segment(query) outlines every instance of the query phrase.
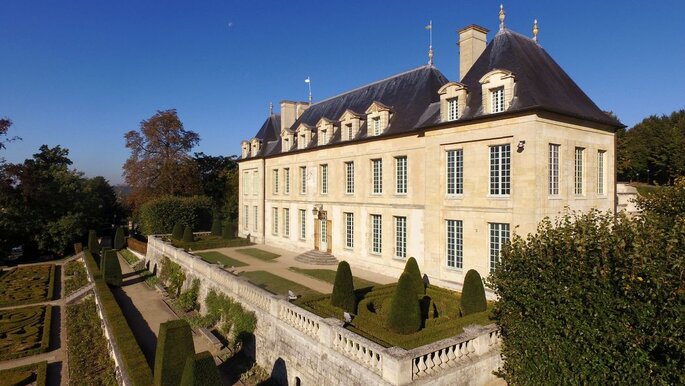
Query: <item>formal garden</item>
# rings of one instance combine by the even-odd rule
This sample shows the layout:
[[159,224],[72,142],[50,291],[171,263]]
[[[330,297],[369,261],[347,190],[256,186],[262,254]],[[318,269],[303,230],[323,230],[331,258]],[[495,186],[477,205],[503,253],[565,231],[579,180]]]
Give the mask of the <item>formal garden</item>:
[[64,296],[67,297],[74,293],[88,283],[87,273],[84,264],[81,260],[72,260],[63,265],[64,281]]
[[0,310],[0,360],[6,360],[39,354],[48,350],[50,343],[50,331],[52,315],[52,306],[48,305],[40,305]]
[[0,307],[5,307],[36,303],[49,301],[53,299],[55,276],[55,265],[51,264],[44,265],[35,265],[18,267],[0,273]]
[[4,370],[0,370],[0,379],[4,385],[23,386],[33,385],[38,386],[45,386],[47,382],[47,362],[44,361],[39,362]]

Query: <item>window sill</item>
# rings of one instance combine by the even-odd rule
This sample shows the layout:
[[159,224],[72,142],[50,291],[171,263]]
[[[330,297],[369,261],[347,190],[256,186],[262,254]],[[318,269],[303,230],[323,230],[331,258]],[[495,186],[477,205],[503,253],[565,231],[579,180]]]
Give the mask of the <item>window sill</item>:
[[460,200],[464,198],[464,195],[462,194],[456,194],[452,195],[448,194],[445,198],[445,199],[450,200]]
[[458,273],[463,274],[463,267],[461,268],[446,266],[446,269],[450,272],[454,273]]
[[350,247],[346,246],[343,248],[344,250],[353,251],[354,249],[354,247]]
[[382,252],[370,252],[369,254],[373,256],[380,257],[382,256]]
[[405,257],[401,257],[395,256],[394,255],[393,260],[397,261],[406,262],[407,258]]
[[488,199],[503,200],[507,200],[511,198],[511,194],[507,195],[492,195],[488,194],[487,197]]
[[348,193],[350,192],[346,192],[345,195],[348,196],[354,196],[354,192]]
[[549,198],[547,199],[552,200],[563,200],[563,197],[555,195],[552,195],[547,197]]
[[408,196],[408,194],[406,193],[395,193],[393,196],[397,198],[407,198]]

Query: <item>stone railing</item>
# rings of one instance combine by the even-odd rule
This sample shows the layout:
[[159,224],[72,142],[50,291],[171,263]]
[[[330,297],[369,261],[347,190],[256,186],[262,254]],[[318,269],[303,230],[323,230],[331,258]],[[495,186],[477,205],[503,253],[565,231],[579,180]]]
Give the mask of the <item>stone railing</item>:
[[349,362],[348,367],[354,364],[368,377],[377,377],[375,381],[364,379],[369,384],[405,385],[417,380],[445,377],[445,381],[454,378],[456,369],[479,361],[483,358],[496,358],[484,372],[486,381],[494,378],[491,373],[499,367],[499,330],[495,325],[467,327],[463,334],[411,350],[406,350],[396,347],[387,348],[345,329],[341,320],[323,318],[288,302],[285,297],[275,295],[250,283],[246,280],[179,248],[174,247],[155,236],[149,236],[148,241],[148,253],[146,257],[151,266],[166,256],[184,269],[187,275],[201,279],[201,293],[206,294],[210,288],[214,288],[237,300],[248,309],[256,312],[258,320],[267,319],[268,323],[289,331],[296,331],[309,340],[308,346],[318,346],[318,349],[306,348],[312,352],[322,352],[326,350],[342,355]]

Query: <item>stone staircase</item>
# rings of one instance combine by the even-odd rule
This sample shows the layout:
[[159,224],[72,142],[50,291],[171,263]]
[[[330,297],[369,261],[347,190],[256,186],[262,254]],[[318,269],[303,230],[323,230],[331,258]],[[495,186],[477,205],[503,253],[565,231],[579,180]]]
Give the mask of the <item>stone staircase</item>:
[[295,260],[303,263],[315,265],[338,265],[338,260],[333,255],[328,253],[315,250],[311,250],[295,257]]

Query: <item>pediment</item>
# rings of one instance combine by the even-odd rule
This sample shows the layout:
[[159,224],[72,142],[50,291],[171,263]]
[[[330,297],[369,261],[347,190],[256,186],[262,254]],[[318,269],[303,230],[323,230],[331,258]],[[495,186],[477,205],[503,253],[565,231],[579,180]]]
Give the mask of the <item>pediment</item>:
[[385,105],[380,102],[376,101],[375,101],[371,103],[371,104],[367,109],[365,113],[367,114],[376,112],[387,111],[391,111],[390,107]]
[[342,115],[339,119],[339,121],[344,121],[352,119],[363,119],[364,115],[355,112],[349,109],[347,109]]
[[454,82],[449,82],[444,85],[438,90],[438,94],[442,95],[447,93],[449,91],[453,91],[455,92],[463,90],[468,90],[466,85],[462,83]]
[[504,69],[493,69],[493,70],[484,75],[479,81],[479,83],[483,84],[489,82],[490,78],[496,77],[497,76],[501,79],[514,78],[515,74],[512,72],[508,70]]

